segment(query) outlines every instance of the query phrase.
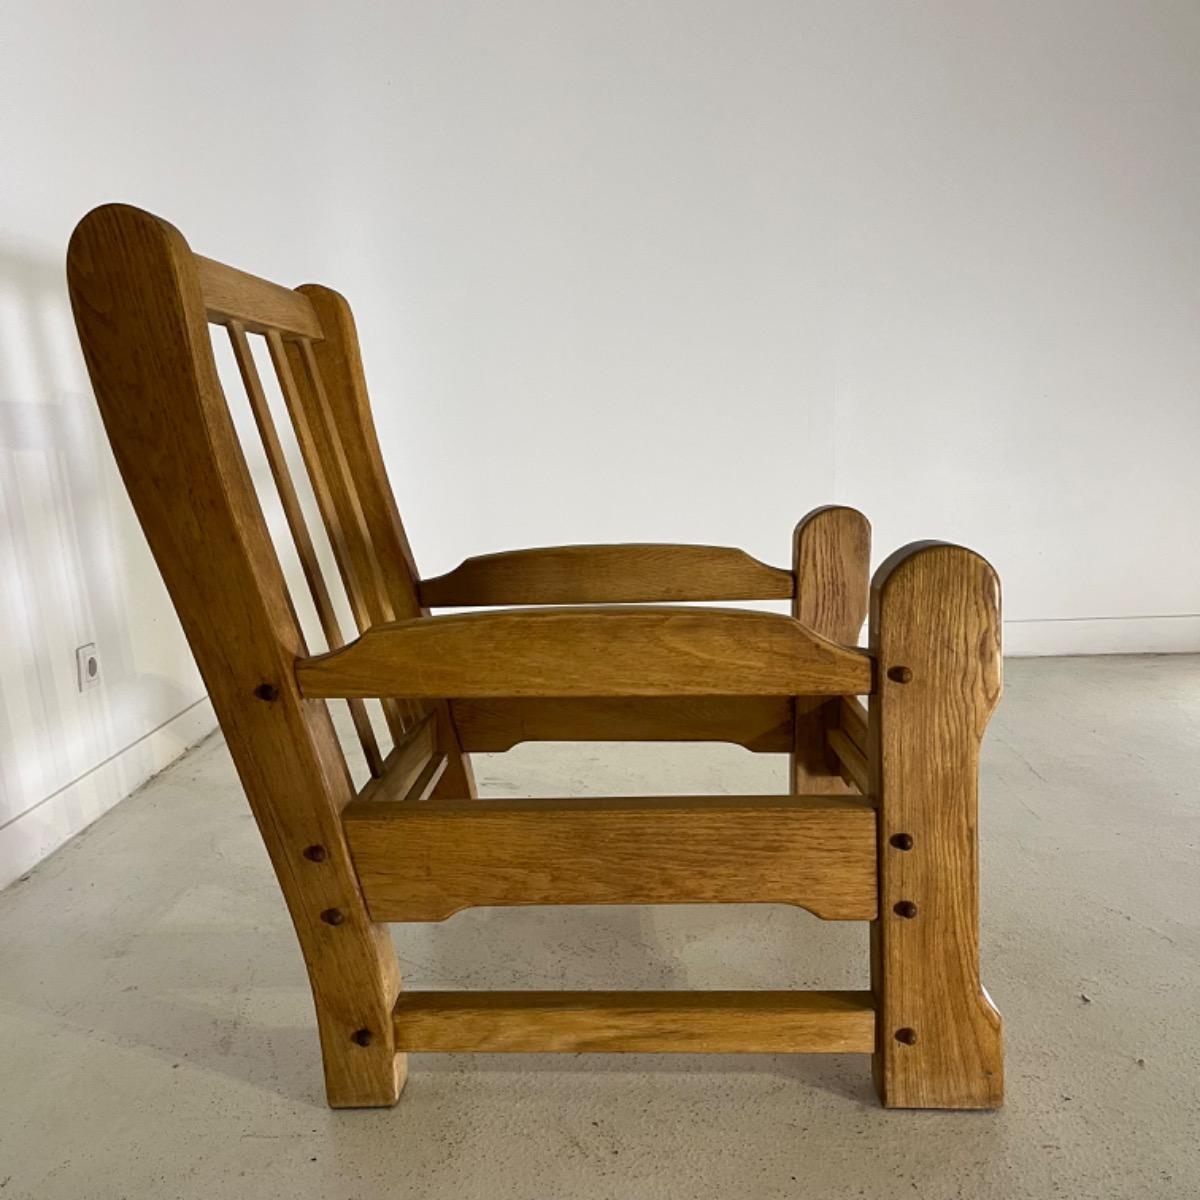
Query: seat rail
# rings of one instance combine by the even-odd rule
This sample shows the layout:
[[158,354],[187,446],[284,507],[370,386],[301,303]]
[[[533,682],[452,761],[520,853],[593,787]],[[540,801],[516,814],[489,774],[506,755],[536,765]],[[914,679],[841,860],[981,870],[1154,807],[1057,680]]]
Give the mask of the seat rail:
[[876,815],[868,799],[853,796],[705,797],[434,801],[416,804],[355,801],[343,813],[343,825],[367,906],[374,921],[438,921],[468,907],[557,904],[783,903],[801,906],[826,919],[871,920],[877,913]]
[[711,696],[667,697],[552,698],[532,697],[453,700],[449,705],[464,751],[503,752],[525,741],[617,741],[728,742],[758,753],[789,753],[793,743],[793,700],[786,696]]

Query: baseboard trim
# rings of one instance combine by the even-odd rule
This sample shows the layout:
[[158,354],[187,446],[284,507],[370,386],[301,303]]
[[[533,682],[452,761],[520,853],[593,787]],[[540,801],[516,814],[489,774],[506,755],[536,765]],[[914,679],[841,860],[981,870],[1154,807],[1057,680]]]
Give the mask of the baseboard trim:
[[1017,657],[1155,653],[1200,653],[1200,614],[1177,615],[1016,620],[1004,622],[1004,651],[1007,656]]
[[29,809],[0,828],[0,888],[6,887],[87,827],[216,728],[216,719],[210,700],[204,696],[173,717]]

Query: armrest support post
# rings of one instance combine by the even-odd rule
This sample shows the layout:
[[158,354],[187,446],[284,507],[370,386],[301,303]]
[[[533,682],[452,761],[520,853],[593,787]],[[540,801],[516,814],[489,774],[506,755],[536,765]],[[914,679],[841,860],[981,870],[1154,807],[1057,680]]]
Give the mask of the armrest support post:
[[[871,527],[865,516],[853,508],[829,505],[810,512],[795,528],[793,543],[793,571],[796,585],[791,609],[794,617],[821,635],[844,644],[857,645],[869,608]],[[796,699],[794,745],[791,760],[791,783],[793,794],[842,794],[850,790],[840,776],[840,763],[827,747],[827,730],[837,725],[838,704],[801,696]]]

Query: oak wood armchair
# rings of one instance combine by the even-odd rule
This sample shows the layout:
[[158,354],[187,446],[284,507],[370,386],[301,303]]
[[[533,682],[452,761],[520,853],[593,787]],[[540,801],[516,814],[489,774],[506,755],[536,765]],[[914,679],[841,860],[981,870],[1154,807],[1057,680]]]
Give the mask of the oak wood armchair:
[[[123,477],[199,665],[292,916],[311,980],[331,1106],[392,1105],[403,1087],[406,1051],[817,1051],[871,1054],[881,1102],[894,1107],[994,1108],[1002,1099],[1001,1021],[979,980],[976,813],[979,744],[1001,688],[999,583],[986,561],[959,546],[922,542],[897,551],[868,582],[869,527],[863,515],[842,506],[815,510],[796,527],[791,570],[774,569],[733,548],[668,545],[571,546],[474,557],[441,578],[419,578],[376,441],[350,308],[336,292],[310,284],[293,291],[196,255],[173,226],[136,208],[111,204],[86,215],[72,237],[67,266],[74,315],[101,412]],[[752,902],[799,904],[825,919],[872,922],[870,992],[402,992],[386,921],[438,921],[470,905]],[[790,795],[768,797],[477,800],[468,752],[502,750],[529,739],[718,740],[792,756]],[[210,324],[228,336],[329,650],[313,655],[306,646],[217,375]],[[345,643],[250,347],[264,338],[359,632]],[[356,793],[327,706],[346,699],[372,776]],[[675,601],[790,600],[792,615],[676,605]],[[430,617],[441,606],[519,606],[499,611]],[[381,699],[387,737],[371,724],[366,699]],[[870,597],[870,649],[856,648]]]

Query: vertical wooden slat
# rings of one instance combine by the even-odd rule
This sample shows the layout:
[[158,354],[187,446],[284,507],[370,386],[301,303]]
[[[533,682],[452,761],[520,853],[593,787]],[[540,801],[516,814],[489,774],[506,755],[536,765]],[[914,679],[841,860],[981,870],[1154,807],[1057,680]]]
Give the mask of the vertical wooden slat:
[[[244,326],[237,319],[228,322],[229,338],[282,507],[327,644],[331,650],[345,644],[337,617],[316,553],[253,356]],[[352,699],[347,704],[372,776],[382,775],[383,761],[364,701]]]
[[332,289],[306,283],[297,290],[309,300],[322,323],[323,339],[302,352],[314,365],[338,428],[347,461],[352,464],[361,510],[374,545],[387,592],[399,620],[423,615],[416,591],[417,568],[388,478],[375,432],[352,314],[345,299]]
[[[309,409],[320,450],[328,464],[334,502],[340,513],[344,528],[349,531],[348,545],[363,579],[367,580],[366,601],[374,622],[396,620],[403,610],[397,606],[387,585],[384,564],[366,521],[361,483],[352,470],[345,448],[345,432],[338,421],[316,361],[311,340],[301,339],[292,342],[288,352],[301,393]],[[423,708],[406,698],[390,698],[384,701],[405,731],[423,716]]]
[[[277,377],[297,438],[356,623],[360,633],[374,624],[394,620],[394,613],[382,591],[377,560],[362,527],[362,517],[337,439],[320,407],[320,396],[314,393],[306,373],[297,375],[282,336],[271,330],[265,336]],[[385,717],[394,740],[400,740],[409,723],[396,700],[383,700]]]

